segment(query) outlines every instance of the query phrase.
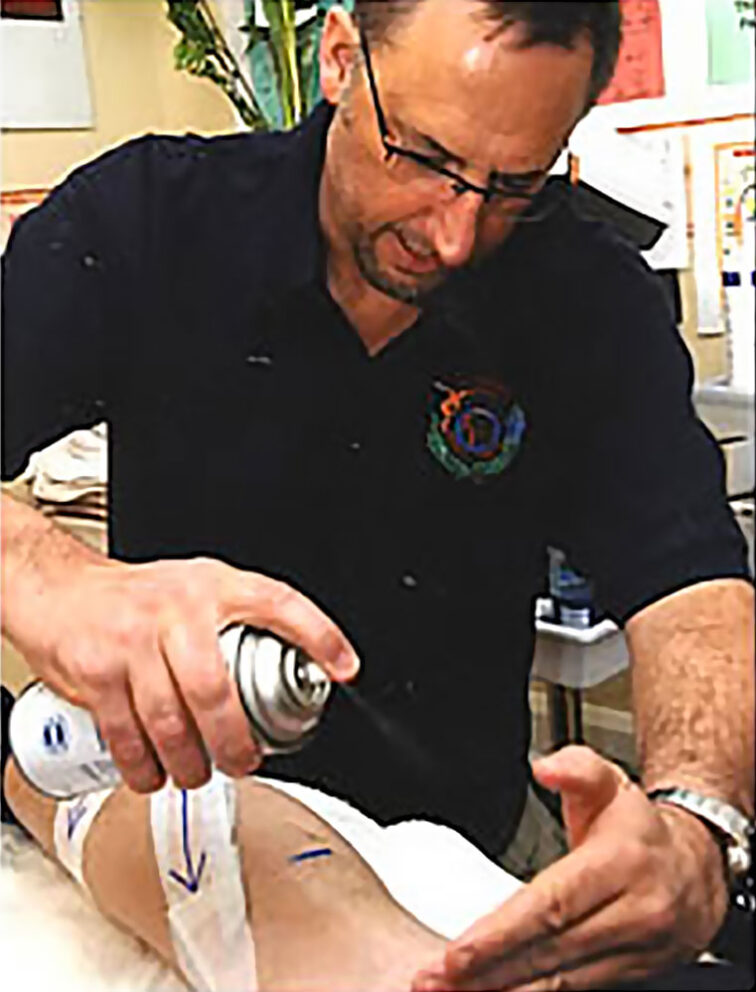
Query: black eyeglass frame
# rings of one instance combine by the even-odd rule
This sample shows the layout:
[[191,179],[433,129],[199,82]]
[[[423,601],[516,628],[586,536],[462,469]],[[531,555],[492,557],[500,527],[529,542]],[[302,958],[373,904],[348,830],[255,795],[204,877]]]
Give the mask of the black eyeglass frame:
[[[452,170],[438,164],[429,156],[401,147],[390,140],[390,133],[379,95],[367,39],[364,31],[360,30],[359,34],[361,50],[365,61],[366,72],[380,137],[385,153],[385,159],[388,163],[392,156],[399,156],[415,162],[431,171],[447,178],[452,181],[452,191],[459,196],[469,192],[479,195],[483,198],[484,203],[488,204],[495,198],[525,201],[529,203],[524,212],[526,216],[536,202],[543,199],[544,189],[539,189],[535,194],[522,191],[510,191],[479,186]],[[550,208],[546,207],[545,214],[550,212]]]

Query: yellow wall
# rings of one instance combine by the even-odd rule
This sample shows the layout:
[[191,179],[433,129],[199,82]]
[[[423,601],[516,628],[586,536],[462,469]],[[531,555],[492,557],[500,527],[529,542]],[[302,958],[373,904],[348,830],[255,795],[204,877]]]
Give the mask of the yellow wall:
[[212,133],[236,129],[230,102],[213,83],[174,70],[172,49],[179,36],[167,20],[165,0],[80,0],[83,33],[94,113],[94,127],[87,130],[6,131],[2,137],[2,188],[6,190],[51,186],[77,165],[130,137],[149,131]]

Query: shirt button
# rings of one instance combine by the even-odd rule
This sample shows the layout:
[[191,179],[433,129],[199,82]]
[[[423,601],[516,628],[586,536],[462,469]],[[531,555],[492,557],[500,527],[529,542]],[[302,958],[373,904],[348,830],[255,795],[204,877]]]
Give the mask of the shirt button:
[[414,589],[418,587],[418,579],[411,573],[407,572],[402,575],[401,579],[401,583],[405,588],[410,589]]
[[247,365],[254,366],[268,367],[272,366],[273,360],[271,356],[266,354],[251,354],[246,356],[245,360]]

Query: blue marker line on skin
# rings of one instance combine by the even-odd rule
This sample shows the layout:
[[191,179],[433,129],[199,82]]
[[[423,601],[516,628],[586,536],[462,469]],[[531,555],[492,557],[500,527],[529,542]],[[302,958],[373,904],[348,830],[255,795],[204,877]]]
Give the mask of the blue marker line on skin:
[[292,856],[288,860],[292,863],[296,863],[324,856],[329,856],[333,853],[332,849],[325,847],[308,850]]

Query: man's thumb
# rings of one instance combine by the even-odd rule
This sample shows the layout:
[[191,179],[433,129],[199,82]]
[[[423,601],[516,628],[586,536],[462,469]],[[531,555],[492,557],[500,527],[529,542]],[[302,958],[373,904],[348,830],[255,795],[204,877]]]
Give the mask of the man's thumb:
[[532,767],[534,777],[544,788],[561,793],[563,815],[571,849],[581,843],[592,823],[602,811],[615,797],[619,787],[628,779],[621,769],[585,746],[570,745],[547,757],[536,760]]

